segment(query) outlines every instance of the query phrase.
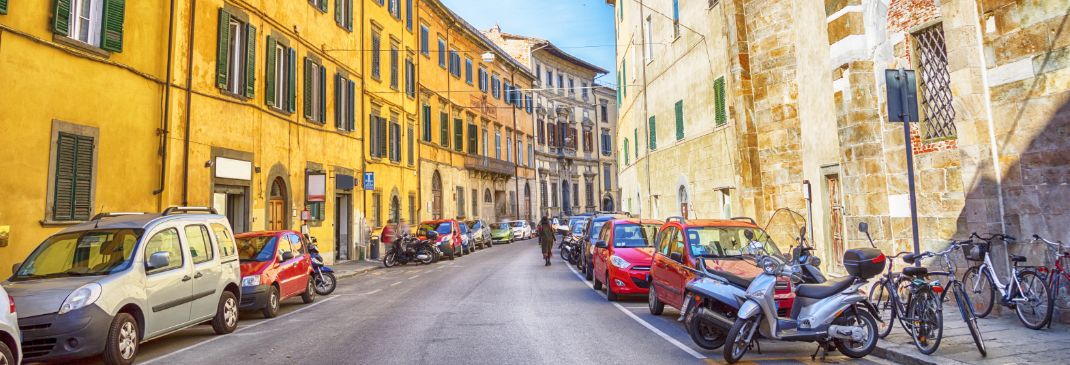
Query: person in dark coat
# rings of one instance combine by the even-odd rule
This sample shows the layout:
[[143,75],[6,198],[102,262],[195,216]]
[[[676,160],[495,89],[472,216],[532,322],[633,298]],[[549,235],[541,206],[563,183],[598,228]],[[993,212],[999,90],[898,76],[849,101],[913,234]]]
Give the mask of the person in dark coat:
[[545,259],[545,266],[551,266],[550,260],[552,248],[555,242],[555,237],[553,229],[549,222],[548,218],[543,217],[540,222],[537,228],[537,232],[544,259]]

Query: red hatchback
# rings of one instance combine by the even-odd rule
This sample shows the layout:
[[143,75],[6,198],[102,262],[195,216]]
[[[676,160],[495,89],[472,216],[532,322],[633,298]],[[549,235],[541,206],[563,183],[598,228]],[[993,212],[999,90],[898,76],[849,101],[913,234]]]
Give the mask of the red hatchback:
[[236,235],[242,279],[241,300],[238,309],[245,310],[262,310],[263,315],[268,318],[278,315],[281,300],[300,295],[304,303],[310,303],[315,299],[314,282],[311,275],[312,270],[311,259],[305,248],[305,243],[300,233],[292,231],[267,231],[265,232],[249,232]]
[[[761,273],[761,269],[750,263],[743,261],[742,249],[747,242],[744,232],[750,230],[757,235],[764,235],[761,229],[748,218],[724,220],[684,220],[680,218],[674,218],[669,220],[660,228],[650,275],[651,287],[648,294],[648,303],[652,314],[660,314],[665,305],[680,309],[686,296],[685,289],[688,283],[695,279],[698,259],[704,259],[706,268],[732,284],[745,289],[756,276]],[[774,294],[780,314],[785,316],[790,312],[794,297],[789,280],[778,278]]]
[[425,239],[428,231],[435,231],[439,236],[438,241],[436,244],[440,251],[451,260],[463,254],[461,231],[459,222],[452,219],[438,220],[421,222],[416,232],[419,239]]
[[594,290],[605,288],[607,300],[614,301],[622,295],[646,295],[648,290],[647,276],[649,275],[653,252],[654,239],[662,221],[632,219],[617,219],[608,222],[602,226],[595,243],[592,258]]

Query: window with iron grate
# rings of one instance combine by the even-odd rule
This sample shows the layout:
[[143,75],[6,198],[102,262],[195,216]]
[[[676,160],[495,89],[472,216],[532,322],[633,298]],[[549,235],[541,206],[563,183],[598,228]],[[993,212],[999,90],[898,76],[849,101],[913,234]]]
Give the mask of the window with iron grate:
[[956,114],[953,104],[953,98],[950,86],[950,79],[945,39],[941,23],[913,33],[917,57],[916,61],[920,72],[919,82],[920,100],[922,112],[921,130],[922,138],[926,140],[955,138],[957,134],[954,122]]

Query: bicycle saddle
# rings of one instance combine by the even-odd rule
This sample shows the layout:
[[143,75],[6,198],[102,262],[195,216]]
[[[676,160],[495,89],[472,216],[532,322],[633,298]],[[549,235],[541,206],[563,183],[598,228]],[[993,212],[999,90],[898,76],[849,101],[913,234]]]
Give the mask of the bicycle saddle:
[[928,274],[927,268],[923,267],[914,267],[912,266],[904,268],[902,273],[907,276],[918,277],[924,276]]
[[1009,255],[1010,261],[1013,262],[1024,262],[1026,261],[1026,257],[1017,255]]
[[913,264],[919,255],[913,254],[914,253],[910,253],[903,256],[902,255],[902,259],[905,263],[912,264]]

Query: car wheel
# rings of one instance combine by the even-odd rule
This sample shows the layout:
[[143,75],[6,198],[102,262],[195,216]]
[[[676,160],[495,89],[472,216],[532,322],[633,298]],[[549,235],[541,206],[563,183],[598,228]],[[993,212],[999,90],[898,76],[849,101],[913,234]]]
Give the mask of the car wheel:
[[279,290],[276,286],[272,285],[270,288],[267,302],[264,307],[262,311],[264,318],[272,318],[277,316],[280,308],[280,295]]
[[585,261],[584,265],[585,269],[585,279],[589,281],[593,280],[593,271],[592,269],[589,261]]
[[602,290],[603,284],[597,277],[594,280],[593,285],[593,289],[597,291],[598,291]]
[[216,314],[211,323],[212,327],[216,334],[227,334],[236,330],[238,322],[238,305],[236,296],[231,291],[224,291],[221,295]]
[[651,314],[656,315],[661,315],[664,310],[665,304],[660,301],[657,296],[654,286],[650,285],[648,292],[648,308]]
[[611,302],[617,301],[619,298],[617,294],[613,292],[611,280],[610,281],[608,270],[605,275],[606,279],[605,287],[607,300]]
[[0,341],[0,365],[15,365],[15,359],[12,350],[8,348],[6,344]]
[[314,280],[310,275],[308,282],[306,290],[302,295],[302,300],[304,304],[308,304],[313,303],[316,297]]
[[127,365],[133,363],[138,350],[140,339],[137,324],[132,315],[126,312],[117,314],[111,324],[103,353],[103,357],[105,364],[112,365]]

